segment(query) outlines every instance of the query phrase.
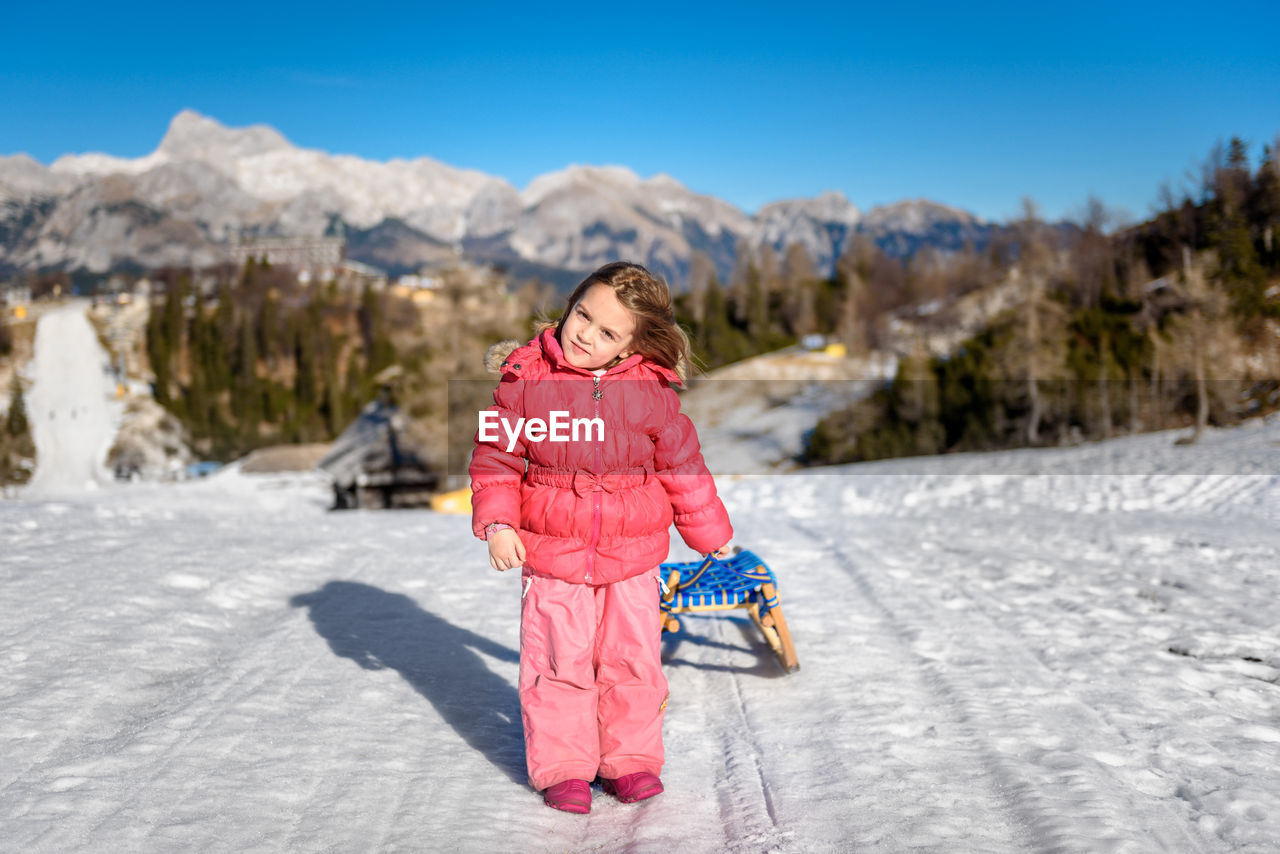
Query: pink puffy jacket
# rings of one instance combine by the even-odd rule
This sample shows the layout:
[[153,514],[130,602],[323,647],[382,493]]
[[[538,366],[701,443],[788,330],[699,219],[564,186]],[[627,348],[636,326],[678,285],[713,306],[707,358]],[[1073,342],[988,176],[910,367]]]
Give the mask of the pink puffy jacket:
[[[484,540],[486,525],[499,521],[515,527],[526,548],[525,570],[575,583],[604,585],[650,571],[669,556],[669,527],[673,522],[687,545],[703,554],[729,543],[733,529],[702,457],[693,422],[680,412],[674,372],[636,353],[599,376],[567,364],[552,328],[507,355],[491,411],[513,430],[521,417],[551,423],[555,411],[568,413],[558,420],[600,418],[604,429],[579,430],[577,441],[536,440],[522,429],[510,452],[507,428],[497,427],[495,440],[484,441],[478,429],[470,468],[474,534]],[[568,428],[558,432],[573,438]]]

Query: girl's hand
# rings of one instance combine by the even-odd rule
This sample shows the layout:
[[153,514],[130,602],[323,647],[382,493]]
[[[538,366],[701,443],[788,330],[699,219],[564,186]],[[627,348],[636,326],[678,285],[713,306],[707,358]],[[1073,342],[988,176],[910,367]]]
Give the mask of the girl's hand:
[[727,543],[711,554],[716,558],[721,560],[731,556],[732,552],[730,545]]
[[504,529],[494,533],[488,538],[487,542],[491,566],[496,570],[503,571],[522,566],[526,556],[525,546],[514,529]]

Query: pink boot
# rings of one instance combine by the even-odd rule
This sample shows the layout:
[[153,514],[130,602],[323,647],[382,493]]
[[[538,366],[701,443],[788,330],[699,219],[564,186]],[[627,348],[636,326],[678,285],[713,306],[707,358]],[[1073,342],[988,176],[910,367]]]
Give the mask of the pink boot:
[[659,778],[654,774],[647,772],[635,772],[616,779],[602,779],[602,787],[604,792],[614,795],[623,803],[632,803],[653,797],[663,792],[664,788]]
[[544,792],[544,802],[550,807],[571,813],[586,814],[590,812],[591,802],[590,785],[586,780],[570,779],[550,786]]

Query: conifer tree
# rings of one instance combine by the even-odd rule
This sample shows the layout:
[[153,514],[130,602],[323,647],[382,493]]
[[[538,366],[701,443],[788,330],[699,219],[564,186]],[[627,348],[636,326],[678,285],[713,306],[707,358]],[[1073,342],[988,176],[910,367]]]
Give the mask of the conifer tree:
[[190,322],[189,341],[190,382],[187,392],[187,405],[192,431],[197,435],[203,435],[207,433],[211,424],[211,411],[213,404],[212,379],[217,376],[218,368],[215,355],[211,351],[214,345],[214,336],[206,315],[206,307],[203,293],[198,289],[194,296],[194,305]]
[[232,286],[226,282],[219,287],[217,302],[212,322],[218,353],[217,361],[222,367],[215,386],[219,391],[230,390],[232,366],[235,363],[238,331],[236,324],[235,298]]
[[346,412],[353,414],[359,411],[364,404],[366,396],[368,392],[366,379],[362,374],[359,356],[356,349],[352,348],[348,356],[344,380],[344,396]]
[[30,430],[30,424],[21,383],[15,370],[11,379],[9,408],[0,421],[0,485],[22,483],[28,480],[32,470],[28,462],[36,457],[36,449]]
[[318,327],[319,317],[318,306],[314,299],[307,305],[301,319],[295,321],[295,378],[294,391],[296,403],[296,418],[300,424],[308,424],[318,404],[317,383],[317,344],[316,339],[320,331]]
[[1262,313],[1265,301],[1266,275],[1259,262],[1250,232],[1247,205],[1254,196],[1246,148],[1237,136],[1230,141],[1225,164],[1217,170],[1215,185],[1216,192],[1210,203],[1208,235],[1210,243],[1218,253],[1218,266],[1213,278],[1228,293],[1234,313],[1239,317],[1253,317]]
[[233,398],[233,413],[240,428],[240,435],[252,441],[258,437],[258,426],[262,419],[262,394],[257,375],[257,340],[251,319],[246,318],[240,322],[234,375]]
[[709,367],[716,367],[731,360],[734,348],[731,342],[733,330],[724,293],[713,277],[704,292],[703,324],[699,327],[698,338],[699,349],[704,353]]
[[759,269],[753,264],[748,268],[746,286],[746,300],[745,323],[747,335],[756,341],[762,341],[768,334],[770,325],[769,306],[769,297],[764,277]]
[[171,361],[171,346],[168,336],[168,325],[166,321],[172,296],[167,289],[160,298],[158,305],[152,304],[148,320],[146,341],[147,353],[155,379],[155,396],[159,405],[167,407],[170,403]]
[[5,431],[8,436],[14,439],[20,439],[29,435],[30,425],[21,383],[15,370],[12,376],[10,388],[10,401],[5,423]]
[[904,359],[900,366],[892,388],[892,404],[895,415],[907,425],[912,444],[902,452],[912,455],[936,454],[945,448],[945,432],[939,419],[940,409],[939,386],[936,374],[931,368],[930,358],[926,350],[918,344],[913,353]]
[[258,344],[258,350],[269,369],[274,369],[277,365],[280,353],[280,335],[279,304],[274,294],[269,292],[263,299],[261,311],[256,324],[256,329]]
[[361,304],[358,312],[368,375],[372,376],[393,363],[395,359],[395,352],[386,327],[385,308],[380,295],[367,283],[361,295]]
[[1273,271],[1280,267],[1280,165],[1277,161],[1275,148],[1268,146],[1264,148],[1264,156],[1256,177],[1254,198],[1251,206],[1256,217],[1261,237],[1261,246],[1260,261],[1264,267]]

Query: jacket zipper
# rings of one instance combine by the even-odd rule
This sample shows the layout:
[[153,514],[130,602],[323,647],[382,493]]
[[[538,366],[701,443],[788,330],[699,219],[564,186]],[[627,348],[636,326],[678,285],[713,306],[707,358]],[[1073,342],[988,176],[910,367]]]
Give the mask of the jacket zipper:
[[[597,486],[592,492],[593,511],[591,540],[589,546],[587,557],[587,569],[585,575],[585,581],[591,583],[597,546],[600,538],[601,520],[601,511],[600,490]],[[601,376],[595,375],[593,379],[593,416],[598,418],[600,414],[600,402],[602,398],[602,391],[600,387]],[[596,473],[600,474],[602,466],[602,454],[599,443],[595,443],[594,454]]]

